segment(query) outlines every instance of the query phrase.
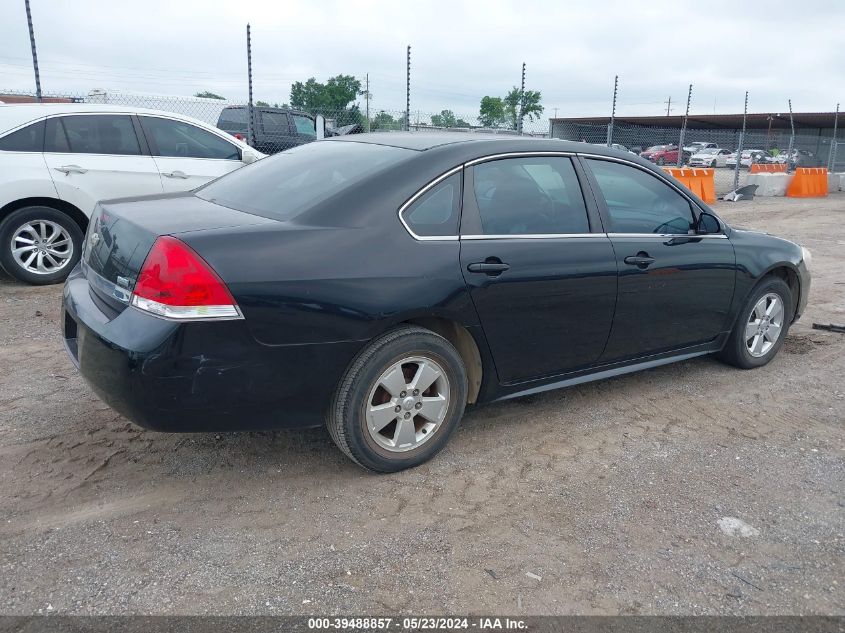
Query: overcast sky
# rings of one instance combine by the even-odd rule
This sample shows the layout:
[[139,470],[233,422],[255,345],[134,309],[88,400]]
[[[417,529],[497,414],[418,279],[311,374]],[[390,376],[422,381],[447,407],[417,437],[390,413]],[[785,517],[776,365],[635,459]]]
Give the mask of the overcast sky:
[[[691,113],[741,113],[745,89],[750,91],[749,112],[785,112],[790,97],[795,111],[831,111],[845,93],[845,0],[673,1],[442,1],[214,0],[72,0],[31,0],[44,91],[85,93],[94,88],[185,95],[207,89],[233,99],[246,98],[245,24],[252,23],[255,98],[273,102],[288,102],[291,82],[314,77],[321,82],[339,73],[370,77],[371,109],[405,110],[405,46],[412,45],[411,111],[434,112],[449,108],[462,117],[476,116],[482,95],[502,96],[519,81],[522,61],[527,63],[527,88],[541,91],[546,115],[596,116],[609,114],[614,74],[620,77],[618,113],[625,115],[665,114],[670,95],[674,114],[682,114],[689,82],[694,84]],[[24,0],[0,0],[0,89],[34,89]]]

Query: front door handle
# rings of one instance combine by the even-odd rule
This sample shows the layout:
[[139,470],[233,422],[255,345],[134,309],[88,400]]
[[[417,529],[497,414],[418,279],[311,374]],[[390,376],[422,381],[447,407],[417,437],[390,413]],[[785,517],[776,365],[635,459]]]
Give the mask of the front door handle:
[[189,176],[182,171],[178,170],[175,170],[171,172],[162,172],[162,175],[169,178],[187,179]]
[[70,173],[83,174],[87,173],[87,169],[86,169],[74,164],[70,165],[66,165],[54,168],[57,171],[64,173],[65,175],[69,175]]
[[629,256],[624,258],[624,263],[628,265],[636,266],[641,269],[646,269],[656,260],[643,251],[639,251],[636,256]]
[[[486,261],[482,262],[470,263],[467,267],[468,271],[476,273],[484,273],[493,276],[498,275],[506,271],[510,268],[509,264],[504,263],[500,261]],[[491,260],[494,258],[489,258],[487,259]]]

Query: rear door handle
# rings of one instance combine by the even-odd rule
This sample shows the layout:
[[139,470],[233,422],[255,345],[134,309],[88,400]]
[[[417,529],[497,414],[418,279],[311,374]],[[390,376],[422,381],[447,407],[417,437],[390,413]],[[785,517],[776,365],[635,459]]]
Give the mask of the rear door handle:
[[497,275],[508,270],[510,268],[509,264],[501,262],[478,262],[474,263],[470,263],[467,267],[468,271],[476,273],[485,273],[489,275]]
[[646,253],[641,251],[635,256],[629,256],[624,258],[624,263],[628,265],[636,266],[641,269],[645,269],[656,261]]
[[88,170],[77,165],[73,164],[74,165],[66,165],[54,168],[55,170],[66,174],[67,175],[71,173],[81,174],[85,174]]
[[162,175],[166,177],[171,178],[187,179],[189,176],[182,171],[178,170],[175,170],[171,172],[163,172]]

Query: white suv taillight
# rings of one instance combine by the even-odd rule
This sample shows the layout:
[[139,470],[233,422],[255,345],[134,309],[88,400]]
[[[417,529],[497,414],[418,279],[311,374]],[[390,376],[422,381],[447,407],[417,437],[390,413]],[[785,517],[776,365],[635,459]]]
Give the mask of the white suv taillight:
[[160,317],[177,320],[239,319],[243,317],[234,299],[223,281],[203,259],[185,243],[173,237],[163,236],[157,239],[145,260],[136,282],[131,301],[134,307]]

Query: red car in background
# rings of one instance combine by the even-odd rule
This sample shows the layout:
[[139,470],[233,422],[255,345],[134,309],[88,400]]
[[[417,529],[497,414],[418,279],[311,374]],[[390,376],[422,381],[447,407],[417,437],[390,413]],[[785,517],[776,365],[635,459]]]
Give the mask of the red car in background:
[[[678,147],[673,145],[654,145],[641,152],[640,156],[658,165],[671,164],[677,164],[678,160]],[[685,162],[689,157],[688,152],[683,152],[683,158]]]

